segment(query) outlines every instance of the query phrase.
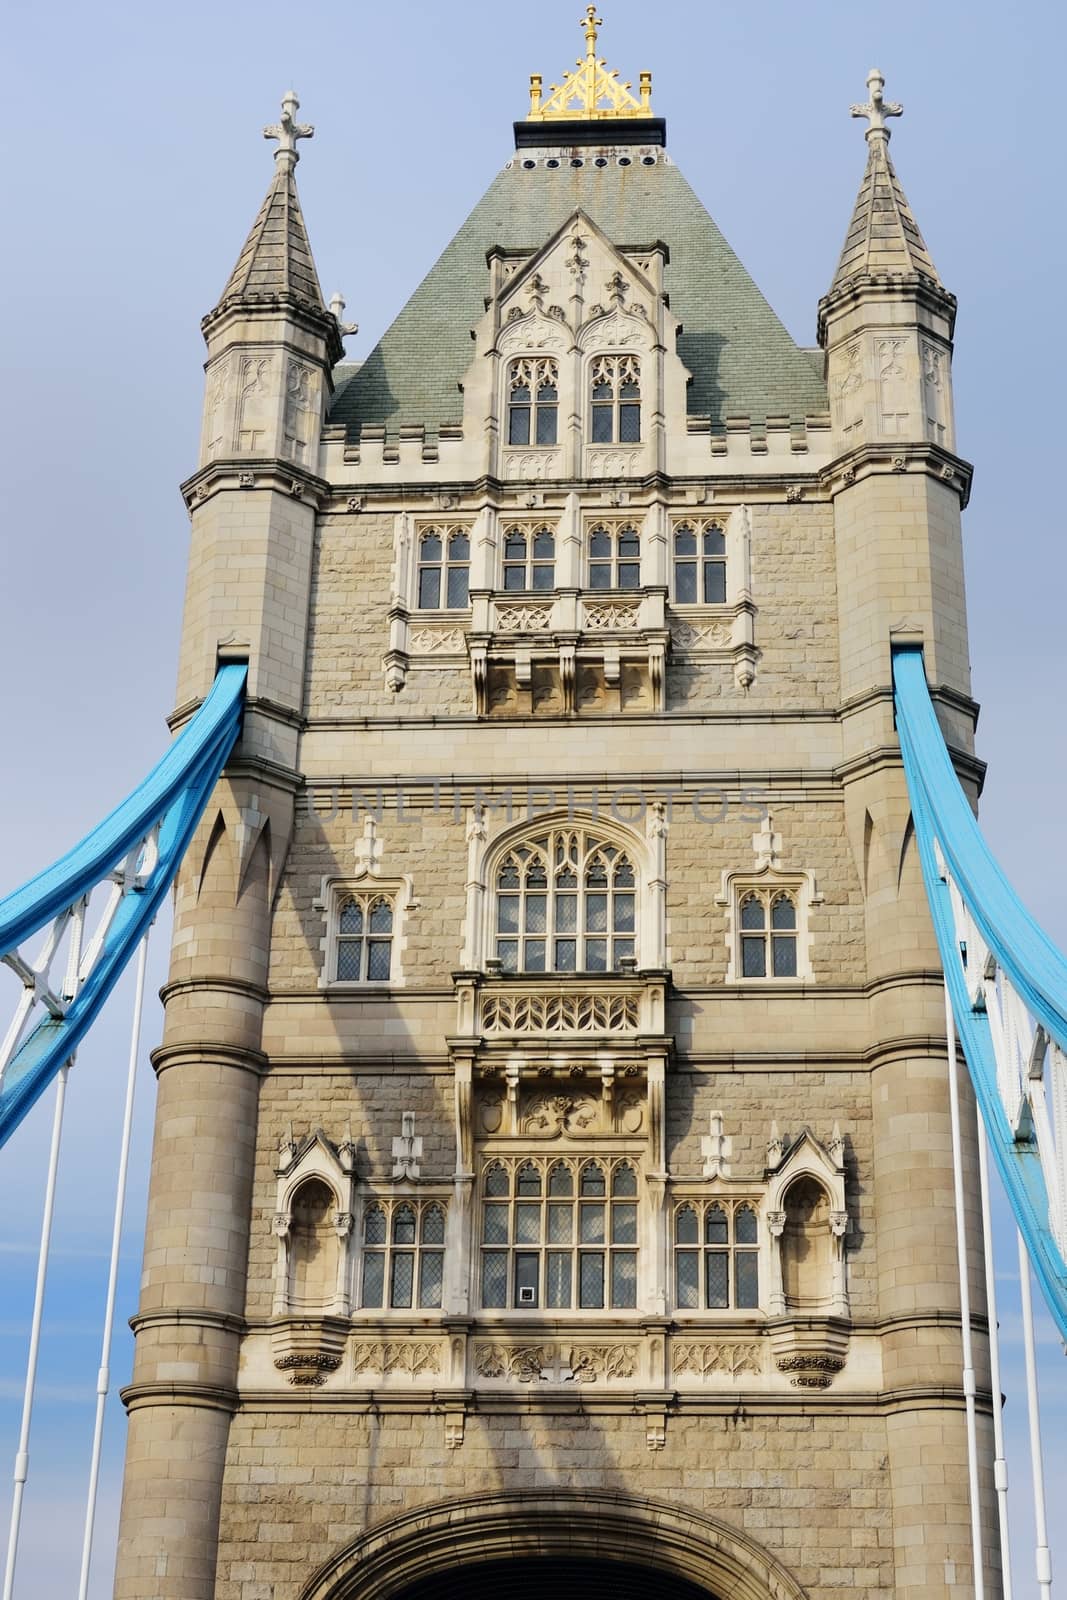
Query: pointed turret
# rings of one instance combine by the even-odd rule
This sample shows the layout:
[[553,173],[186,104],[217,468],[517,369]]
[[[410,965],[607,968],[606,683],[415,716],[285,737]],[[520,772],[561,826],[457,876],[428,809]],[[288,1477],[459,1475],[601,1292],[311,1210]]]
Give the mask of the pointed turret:
[[[850,285],[858,276],[873,277],[916,274],[940,285],[938,274],[895,171],[888,150],[888,129],[871,128],[868,132],[868,160],[830,293]],[[873,96],[879,90],[873,74],[868,80]],[[884,108],[883,114],[896,114],[898,107]]]

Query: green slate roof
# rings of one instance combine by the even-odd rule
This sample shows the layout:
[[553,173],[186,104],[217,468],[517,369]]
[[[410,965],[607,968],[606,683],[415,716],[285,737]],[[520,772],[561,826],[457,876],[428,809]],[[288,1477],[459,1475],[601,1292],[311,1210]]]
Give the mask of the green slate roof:
[[683,322],[677,353],[692,374],[687,411],[720,423],[728,416],[803,418],[829,409],[820,356],[796,346],[678,169],[660,156],[654,165],[595,166],[592,150],[581,166],[523,168],[524,151],[499,175],[386,333],[353,376],[341,374],[329,416],[356,437],[364,424],[384,424],[391,434],[402,424],[424,424],[429,432],[463,417],[459,385],[473,357],[470,331],[481,318],[490,282],[485,253],[494,244],[510,250],[538,250],[578,207],[585,211],[616,245],[639,247],[662,239],[671,253],[664,277],[672,311]]

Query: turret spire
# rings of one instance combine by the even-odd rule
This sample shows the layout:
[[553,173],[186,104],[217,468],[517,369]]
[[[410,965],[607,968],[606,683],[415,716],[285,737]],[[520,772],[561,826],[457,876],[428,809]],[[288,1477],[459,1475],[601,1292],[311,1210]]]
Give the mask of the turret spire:
[[902,115],[903,105],[884,100],[885,77],[874,67],[867,76],[868,102],[851,106],[851,116],[867,118],[868,161],[829,296],[863,278],[882,278],[917,275],[940,288],[939,276],[888,155],[889,130],[886,119]]

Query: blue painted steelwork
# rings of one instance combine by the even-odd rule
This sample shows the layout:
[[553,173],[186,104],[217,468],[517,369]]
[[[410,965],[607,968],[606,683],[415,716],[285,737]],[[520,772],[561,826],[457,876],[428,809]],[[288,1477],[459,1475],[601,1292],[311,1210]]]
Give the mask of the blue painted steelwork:
[[974,992],[983,974],[968,971],[955,923],[950,889],[936,851],[992,956],[1030,1013],[1061,1050],[1067,1051],[1067,961],[1025,910],[987,846],[957,778],[928,691],[922,654],[918,646],[893,649],[893,673],[897,724],[924,879],[957,1029],[998,1168],[1046,1301],[1063,1338],[1067,1341],[1067,1265],[1049,1226],[1049,1197],[1041,1161],[1031,1129],[1013,1130],[1001,1098],[989,1016]]
[[8,1138],[85,1035],[151,923],[174,878],[209,797],[239,734],[247,669],[242,663],[222,667],[205,702],[140,786],[70,852],[0,902],[0,959],[17,953],[20,945],[65,915],[145,845],[145,871],[126,886],[93,963],[60,1016],[48,1016],[20,1043],[0,1081],[0,1146]]

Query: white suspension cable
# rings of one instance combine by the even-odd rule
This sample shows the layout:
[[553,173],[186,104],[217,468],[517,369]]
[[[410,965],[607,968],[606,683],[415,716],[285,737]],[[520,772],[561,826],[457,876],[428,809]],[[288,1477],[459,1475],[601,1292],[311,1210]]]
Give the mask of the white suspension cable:
[[146,934],[139,947],[123,1120],[118,1167],[106,1302],[103,1324],[101,1355],[96,1391],[97,1395],[87,1501],[85,1517],[78,1600],[87,1600],[92,1552],[107,1395],[110,1387],[110,1359],[124,1211],[125,1205],[142,1016],[149,934]]
[[956,1229],[962,1331],[963,1385],[965,1398],[974,1594],[976,1600],[984,1600],[984,1567],[977,1445],[976,1406],[976,1387],[973,1360],[965,1214],[955,1025],[947,984],[945,988],[945,1004]]
[[1039,1413],[1033,1313],[1029,1260],[1022,1235],[1018,1232],[1017,1241],[1021,1290],[1030,1446],[1036,1543],[1035,1561],[1039,1592],[1046,1600],[1050,1600],[1052,1579],[1046,1520],[1043,1461]]
[[980,1111],[978,1117],[978,1145],[989,1338],[995,1456],[994,1463],[994,1480],[997,1499],[1002,1572],[1003,1600],[1012,1600],[1012,1587],[1008,1506],[1008,1475],[1004,1442],[999,1340],[988,1171],[988,1148],[984,1123]]
[[14,1488],[2,1600],[12,1600],[24,1494],[29,1468],[29,1443],[52,1226],[66,1090],[70,1062],[59,1070],[43,1212],[31,1330],[19,1441],[14,1470]]

